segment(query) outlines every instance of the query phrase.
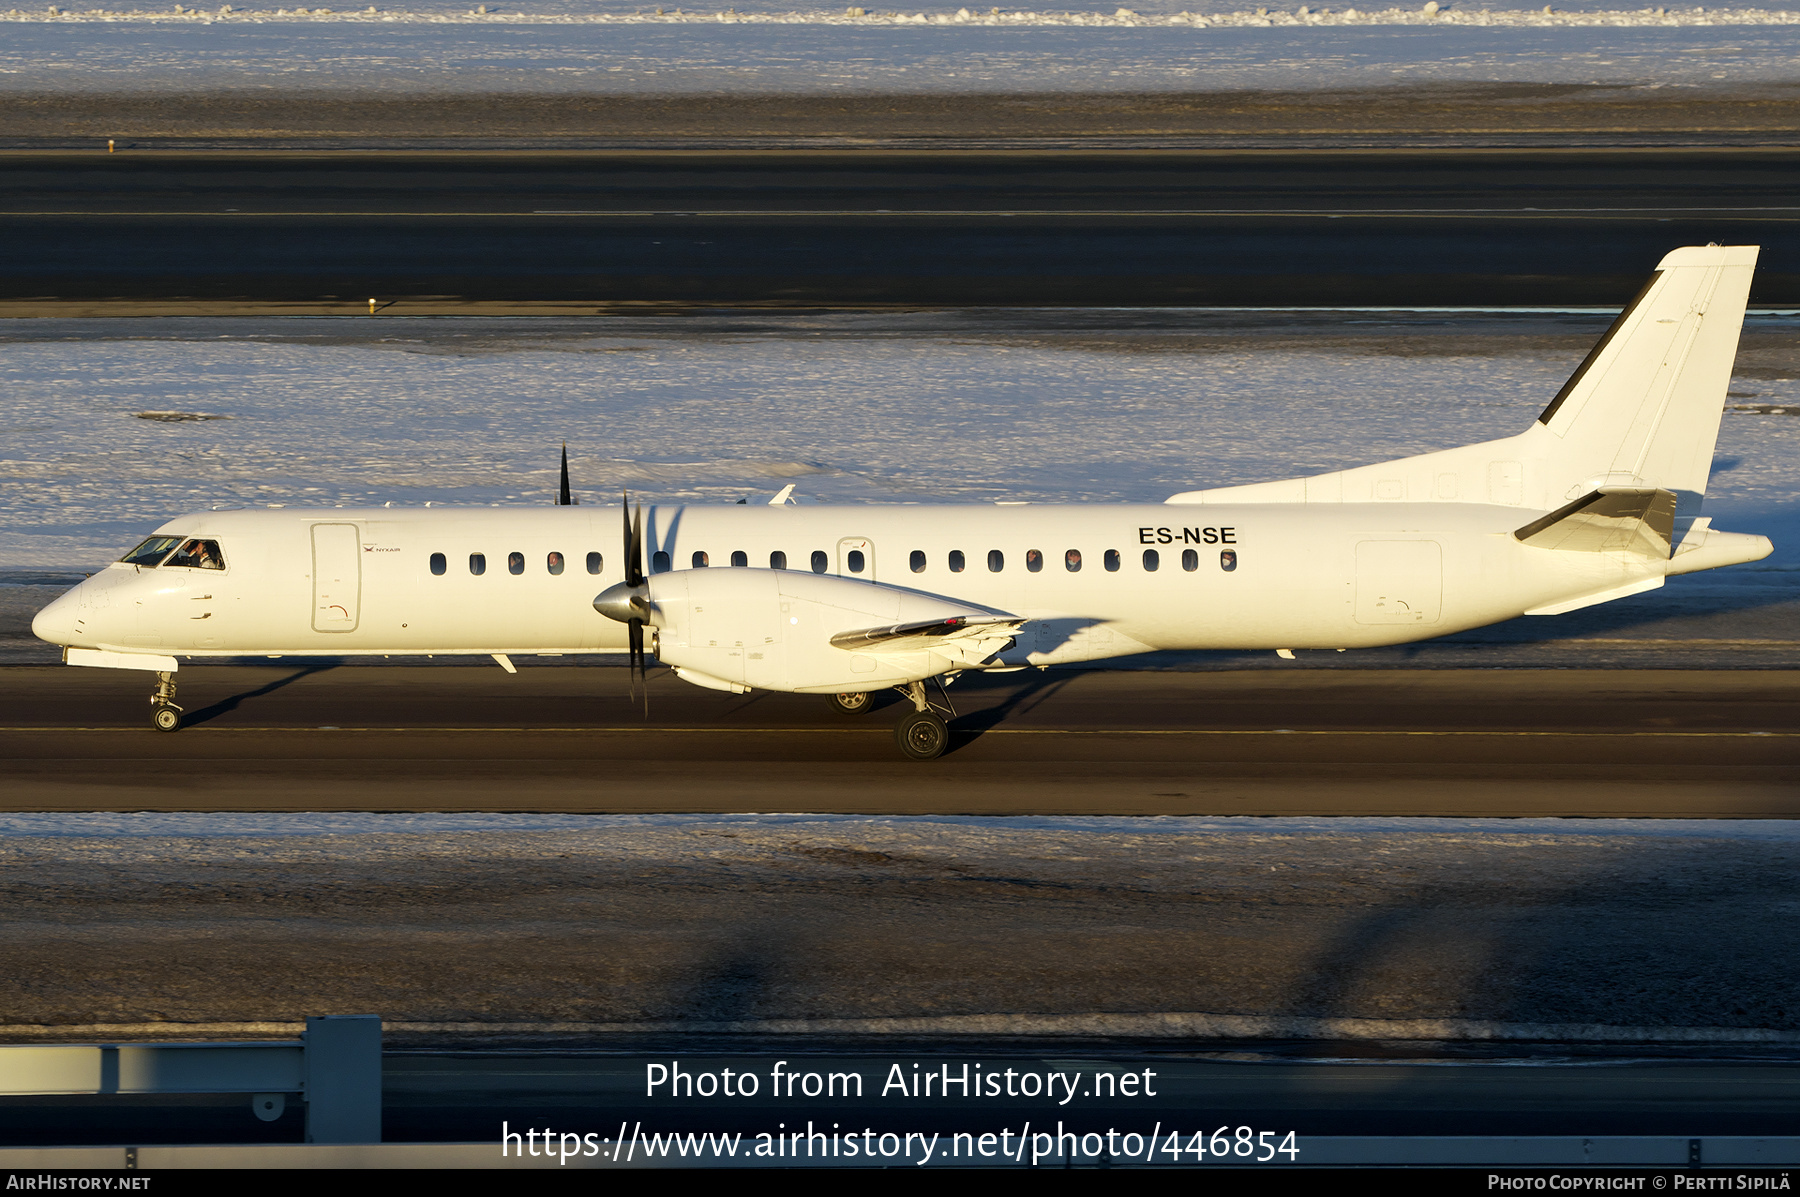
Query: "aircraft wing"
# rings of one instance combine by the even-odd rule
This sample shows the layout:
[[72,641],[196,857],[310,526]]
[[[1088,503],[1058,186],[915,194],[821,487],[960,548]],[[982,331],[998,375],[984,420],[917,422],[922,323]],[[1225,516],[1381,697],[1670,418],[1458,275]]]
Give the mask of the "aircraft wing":
[[1515,538],[1532,547],[1566,551],[1627,551],[1666,561],[1671,555],[1676,498],[1672,492],[1659,489],[1610,487],[1598,489],[1514,531]]
[[838,633],[830,638],[831,646],[853,651],[890,652],[940,648],[970,642],[1011,638],[1028,620],[1011,616],[955,616]]

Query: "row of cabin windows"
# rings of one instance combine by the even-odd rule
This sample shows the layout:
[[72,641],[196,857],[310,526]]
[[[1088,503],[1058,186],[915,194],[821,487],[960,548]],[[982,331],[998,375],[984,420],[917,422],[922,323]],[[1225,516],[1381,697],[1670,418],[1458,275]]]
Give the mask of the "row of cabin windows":
[[[566,562],[564,554],[552,551],[545,556],[545,571],[553,576],[564,573]],[[514,575],[522,575],[527,567],[524,553],[515,551],[508,554],[507,561],[508,572]],[[486,555],[478,552],[469,554],[468,562],[470,574],[478,576],[485,574],[487,567]],[[430,570],[433,575],[443,576],[447,571],[447,557],[443,552],[431,554],[429,561]],[[588,552],[586,556],[586,572],[591,575],[601,574],[603,567],[603,558],[600,552]]]
[[[1122,567],[1122,555],[1118,549],[1104,550],[1102,558],[1104,570],[1117,573]],[[1005,555],[1000,549],[988,550],[986,561],[988,572],[1000,573],[1005,569]],[[1069,572],[1080,572],[1084,563],[1080,549],[1068,549],[1064,555],[1064,567]],[[1158,549],[1145,549],[1142,555],[1142,567],[1145,572],[1155,572],[1160,568],[1161,558]],[[1028,572],[1041,572],[1044,567],[1044,556],[1040,550],[1032,549],[1025,553],[1025,565]],[[947,559],[948,572],[959,573],[967,568],[966,555],[960,550],[951,550]],[[1199,568],[1200,558],[1197,550],[1187,549],[1181,553],[1181,564],[1184,571],[1193,572]],[[910,568],[912,573],[924,573],[929,566],[926,552],[915,550],[910,555]],[[1220,553],[1220,568],[1228,572],[1238,567],[1236,550],[1225,550]]]
[[[846,552],[846,567],[850,574],[862,574],[866,568],[866,554],[859,549]],[[1001,549],[988,550],[986,561],[989,572],[1000,573],[1005,569],[1005,555]],[[966,569],[966,555],[960,550],[951,550],[947,558],[948,571],[958,574]],[[1122,565],[1122,555],[1117,549],[1108,549],[1103,554],[1103,566],[1109,572],[1118,572]],[[1044,558],[1041,550],[1031,549],[1024,554],[1028,572],[1042,572]],[[1145,549],[1142,555],[1142,567],[1148,573],[1160,569],[1160,553],[1155,549]],[[1081,550],[1071,549],[1064,553],[1065,569],[1070,572],[1080,572],[1083,562]],[[909,565],[913,573],[924,573],[929,564],[925,551],[915,550],[910,553]],[[1197,549],[1185,549],[1181,556],[1182,568],[1190,573],[1199,569],[1200,559]],[[816,550],[811,555],[810,565],[813,572],[823,574],[829,567],[828,554]],[[670,554],[659,550],[653,555],[652,572],[665,572],[671,568]],[[1220,568],[1228,572],[1238,567],[1236,550],[1225,550],[1220,553]],[[787,569],[787,555],[779,550],[770,553],[769,568],[780,570]],[[710,564],[709,553],[695,550],[691,557],[692,568],[707,568]],[[730,553],[729,563],[734,567],[748,566],[748,555],[741,550]]]
[[[829,567],[829,555],[821,550],[815,550],[810,554],[809,565],[812,573],[825,574]],[[858,550],[853,550],[846,554],[846,565],[851,573],[860,574],[866,570],[866,555]],[[670,554],[665,551],[657,551],[652,558],[652,572],[665,572],[672,568]],[[788,568],[788,557],[785,552],[777,550],[769,554],[769,569],[784,570]],[[710,566],[710,555],[703,551],[694,551],[690,559],[692,568],[705,568]],[[748,554],[740,550],[730,553],[729,564],[733,567],[748,567]]]
[[[846,553],[846,566],[851,574],[862,574],[866,568],[866,555],[859,549]],[[544,560],[547,574],[562,575],[566,560],[561,552],[549,552]],[[1120,551],[1108,548],[1101,557],[1107,572],[1118,572],[1123,564]],[[1041,551],[1033,548],[1024,554],[1027,572],[1041,572],[1045,562]],[[966,556],[961,550],[950,550],[947,559],[948,571],[958,574],[966,569]],[[510,552],[506,561],[509,574],[524,574],[527,560],[522,552]],[[1083,562],[1081,550],[1068,549],[1063,556],[1067,572],[1080,572]],[[829,558],[823,550],[814,550],[809,562],[812,573],[827,573]],[[1145,572],[1156,572],[1162,563],[1157,549],[1143,550],[1142,567]],[[1181,552],[1181,567],[1191,573],[1199,568],[1199,551],[1189,548]],[[997,574],[1005,569],[1004,552],[996,549],[987,552],[987,569]],[[658,550],[652,556],[652,572],[668,572],[671,568],[670,553]],[[924,573],[929,564],[925,551],[913,550],[909,562],[912,573]],[[585,563],[588,575],[599,575],[603,570],[603,556],[598,552],[588,552]],[[486,573],[486,556],[482,553],[469,554],[469,572],[477,577]],[[447,572],[447,556],[440,552],[430,555],[430,573],[441,576]],[[1219,568],[1228,572],[1237,569],[1237,551],[1222,550],[1219,555]],[[788,568],[787,553],[778,550],[770,553],[769,568],[779,570]],[[691,557],[692,568],[709,567],[709,554],[697,550]],[[730,553],[730,566],[747,567],[748,555],[741,550]]]

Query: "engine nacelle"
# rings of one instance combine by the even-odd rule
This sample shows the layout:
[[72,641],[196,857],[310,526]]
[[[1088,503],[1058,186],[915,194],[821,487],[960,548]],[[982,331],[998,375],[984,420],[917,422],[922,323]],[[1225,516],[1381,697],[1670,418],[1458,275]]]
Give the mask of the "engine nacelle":
[[[653,575],[647,580],[649,623],[657,632],[657,655],[664,664],[723,683],[720,687],[827,693],[873,690],[923,679],[981,662],[1011,645],[1018,621],[994,622],[1003,613],[936,596],[865,581],[801,572],[734,567],[672,571]],[[884,643],[877,636],[851,649],[832,645],[833,637],[905,625],[963,620],[983,622],[951,636],[900,636]]]

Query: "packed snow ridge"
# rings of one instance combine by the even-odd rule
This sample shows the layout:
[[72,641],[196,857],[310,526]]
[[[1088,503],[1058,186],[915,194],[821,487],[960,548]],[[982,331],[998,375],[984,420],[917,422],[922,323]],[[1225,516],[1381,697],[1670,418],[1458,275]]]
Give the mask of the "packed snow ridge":
[[1539,10],[1462,9],[1430,0],[1421,7],[1370,10],[1300,6],[1278,10],[1263,7],[1226,13],[1141,14],[1123,7],[1109,13],[972,10],[921,12],[884,11],[859,8],[778,12],[740,12],[733,9],[690,10],[672,7],[632,13],[581,13],[508,11],[483,5],[461,12],[412,11],[371,8],[349,12],[325,8],[241,8],[231,5],[205,9],[179,5],[154,9],[12,9],[0,15],[0,21],[19,23],[318,23],[556,25],[730,24],[875,27],[900,26],[1098,27],[1103,28],[1191,27],[1196,28],[1343,26],[1646,27],[1665,26],[1763,26],[1800,24],[1800,12],[1749,8],[1659,7],[1630,10],[1562,12],[1549,5]]

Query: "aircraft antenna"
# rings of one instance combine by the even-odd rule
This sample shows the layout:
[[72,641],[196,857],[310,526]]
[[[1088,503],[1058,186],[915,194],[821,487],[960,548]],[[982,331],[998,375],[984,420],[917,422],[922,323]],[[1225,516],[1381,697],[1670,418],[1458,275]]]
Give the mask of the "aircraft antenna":
[[560,487],[557,505],[576,505],[571,492],[566,442],[562,445],[561,458]]

